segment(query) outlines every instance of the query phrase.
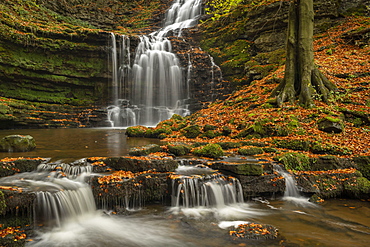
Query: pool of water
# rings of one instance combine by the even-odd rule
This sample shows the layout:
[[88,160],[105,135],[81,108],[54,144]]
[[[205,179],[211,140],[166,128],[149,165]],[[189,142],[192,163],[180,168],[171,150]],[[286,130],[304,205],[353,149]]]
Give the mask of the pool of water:
[[68,128],[70,129],[30,129],[8,130],[0,130],[0,138],[13,134],[30,135],[34,137],[37,146],[35,150],[30,152],[0,152],[0,159],[7,157],[38,157],[51,158],[52,161],[62,160],[66,162],[88,157],[113,157],[127,155],[130,148],[155,143],[159,144],[160,140],[156,139],[142,138],[130,138],[125,135],[125,129],[99,128],[88,128],[74,129]]

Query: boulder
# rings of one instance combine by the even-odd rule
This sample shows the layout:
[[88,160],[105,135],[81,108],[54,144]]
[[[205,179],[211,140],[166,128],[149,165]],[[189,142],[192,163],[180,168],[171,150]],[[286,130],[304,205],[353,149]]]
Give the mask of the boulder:
[[162,151],[162,149],[159,145],[155,144],[150,144],[145,146],[132,148],[129,150],[129,154],[133,156],[143,156],[148,155],[148,154]]
[[263,164],[257,163],[236,163],[222,162],[212,163],[212,168],[215,169],[219,170],[223,172],[235,174],[239,175],[252,176],[259,176],[263,174],[264,168]]
[[26,152],[34,150],[36,148],[36,144],[34,139],[32,136],[28,135],[10,135],[5,137],[0,140],[0,151],[5,152]]
[[319,130],[329,133],[340,133],[342,132],[344,127],[341,119],[328,117],[327,117],[320,119],[318,122],[318,126]]

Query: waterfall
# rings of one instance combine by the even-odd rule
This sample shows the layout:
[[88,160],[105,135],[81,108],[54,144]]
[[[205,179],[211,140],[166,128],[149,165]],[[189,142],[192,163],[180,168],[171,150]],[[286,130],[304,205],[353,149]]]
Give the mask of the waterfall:
[[[131,65],[130,43],[128,37],[122,35],[118,47],[115,34],[111,33],[110,37],[111,41],[112,95],[113,105],[108,106],[108,121],[112,127],[124,127],[136,125],[154,126],[161,121],[168,119],[174,114],[185,116],[190,114],[186,101],[189,97],[189,81],[183,79],[183,70],[177,57],[172,51],[172,46],[170,41],[165,37],[171,32],[180,36],[182,29],[191,27],[195,25],[202,11],[202,0],[175,0],[166,12],[164,23],[164,27],[148,36],[143,36],[139,37],[140,41],[137,47],[132,66]],[[191,65],[189,65],[187,74],[188,80],[190,77]]]
[[91,164],[87,163],[85,159],[84,159],[77,161],[70,164],[57,162],[53,163],[43,163],[38,166],[37,169],[38,172],[53,172],[51,171],[61,172],[60,177],[66,176],[67,177],[72,179],[76,178],[82,174],[86,173],[90,173],[92,172],[92,168]]
[[291,197],[296,198],[300,197],[300,193],[297,186],[296,182],[294,178],[288,171],[284,170],[281,166],[277,165],[274,165],[274,170],[276,170],[285,180],[285,185],[284,198],[288,198]]
[[231,177],[227,177],[207,167],[191,166],[179,166],[174,176],[172,176],[172,191],[171,202],[173,207],[179,207],[190,208],[195,207],[222,208],[228,205],[243,202],[243,195],[240,183],[236,178]]
[[297,205],[302,206],[307,206],[313,207],[317,206],[313,203],[309,202],[309,198],[302,196],[297,185],[296,181],[293,176],[289,172],[285,170],[279,165],[274,165],[274,170],[278,172],[280,175],[284,177],[285,181],[285,189],[284,193],[283,200],[292,202]]
[[35,223],[38,225],[43,224],[43,225],[60,227],[64,221],[72,219],[76,220],[77,217],[81,217],[85,215],[96,213],[95,203],[93,195],[89,185],[80,182],[74,181],[64,178],[60,179],[56,178],[57,179],[43,183],[51,187],[44,191],[36,191],[36,199],[34,208],[35,216]]

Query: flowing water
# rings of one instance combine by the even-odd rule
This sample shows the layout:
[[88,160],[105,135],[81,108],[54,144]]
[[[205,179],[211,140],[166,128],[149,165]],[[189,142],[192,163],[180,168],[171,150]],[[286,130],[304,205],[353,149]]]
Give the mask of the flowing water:
[[161,121],[170,118],[174,113],[183,116],[189,115],[188,107],[190,70],[184,73],[176,54],[172,52],[172,46],[170,40],[166,37],[169,32],[176,34],[180,37],[182,29],[192,27],[197,23],[197,19],[200,15],[202,10],[202,0],[175,0],[165,14],[164,27],[157,31],[147,36],[140,36],[140,41],[136,49],[133,63],[131,66],[130,41],[127,36],[121,36],[117,47],[116,35],[111,34],[110,38],[111,48],[112,86],[113,105],[108,107],[108,120],[113,127],[124,127],[136,125],[154,126]]
[[[99,175],[82,172],[71,171],[67,178],[57,171],[51,172],[47,166],[41,164],[35,172],[17,174],[10,177],[0,178],[0,185],[21,187],[25,190],[36,194],[34,217],[36,225],[40,224],[44,226],[36,228],[35,235],[29,236],[33,240],[26,243],[29,246],[195,246],[199,247],[240,246],[366,246],[370,240],[370,213],[369,202],[357,200],[328,200],[323,205],[312,207],[306,204],[298,204],[288,200],[269,200],[257,198],[249,202],[243,201],[241,188],[237,180],[223,175],[202,165],[192,166],[179,166],[172,178],[172,205],[147,205],[140,210],[132,211],[127,215],[115,215],[108,211],[96,209],[91,189],[87,182],[90,176]],[[250,222],[270,224],[278,228],[283,240],[281,245],[270,240],[245,240],[241,242],[234,242],[228,233],[233,227]]]

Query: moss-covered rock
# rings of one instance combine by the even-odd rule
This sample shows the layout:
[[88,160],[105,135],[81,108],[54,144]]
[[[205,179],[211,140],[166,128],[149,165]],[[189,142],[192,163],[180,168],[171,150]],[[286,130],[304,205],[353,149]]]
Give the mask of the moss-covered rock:
[[150,170],[160,172],[173,172],[178,166],[178,162],[172,159],[151,159],[153,160],[131,157],[112,157],[104,160],[104,164],[110,168],[117,171],[130,171],[135,173],[138,172],[146,171]]
[[143,126],[134,126],[132,127],[128,127],[126,130],[126,135],[129,137],[144,137],[145,135],[146,130],[147,132],[147,128]]
[[278,148],[282,148],[294,150],[307,151],[310,149],[310,142],[307,140],[306,140],[287,139],[283,140],[274,140],[274,142],[273,142]]
[[356,156],[358,157],[353,157],[353,159],[352,159],[356,165],[356,167],[362,174],[365,178],[370,179],[370,157],[368,156]]
[[156,144],[150,144],[142,147],[138,147],[132,148],[129,150],[129,154],[133,156],[143,156],[148,155],[148,154],[162,151],[162,147]]
[[183,135],[187,138],[194,138],[198,137],[201,133],[200,127],[197,125],[193,125],[186,127],[182,129]]
[[319,130],[330,133],[340,133],[342,132],[344,128],[343,122],[340,118],[330,117],[328,116],[321,119],[317,122]]
[[0,151],[5,152],[26,152],[34,150],[36,148],[36,144],[34,139],[32,136],[28,135],[10,135],[5,137],[0,140]]
[[194,155],[199,156],[213,158],[219,158],[224,155],[223,149],[222,149],[220,145],[216,144],[208,144],[198,149],[194,149],[192,152]]
[[264,153],[263,149],[259,147],[250,147],[248,148],[240,148],[238,151],[238,153],[242,155],[251,156],[255,155],[262,154]]
[[264,165],[257,162],[255,163],[232,163],[224,162],[220,163],[219,162],[212,164],[212,168],[220,170],[220,171],[235,175],[254,176],[259,176],[263,174],[264,170]]
[[168,148],[169,152],[177,156],[182,156],[188,154],[190,152],[191,148],[189,145],[181,144],[168,144]]
[[286,153],[276,157],[275,159],[284,165],[287,170],[292,170],[303,171],[310,170],[310,161],[309,157],[304,154],[298,153]]
[[40,158],[16,158],[14,159],[4,160],[0,161],[0,177],[3,177],[12,175],[16,173],[26,172],[30,172],[36,170],[37,166],[44,162],[45,162],[46,159]]
[[348,182],[344,184],[344,188],[347,194],[352,197],[357,198],[365,199],[370,198],[370,182],[367,178],[363,177],[357,177],[354,181]]

